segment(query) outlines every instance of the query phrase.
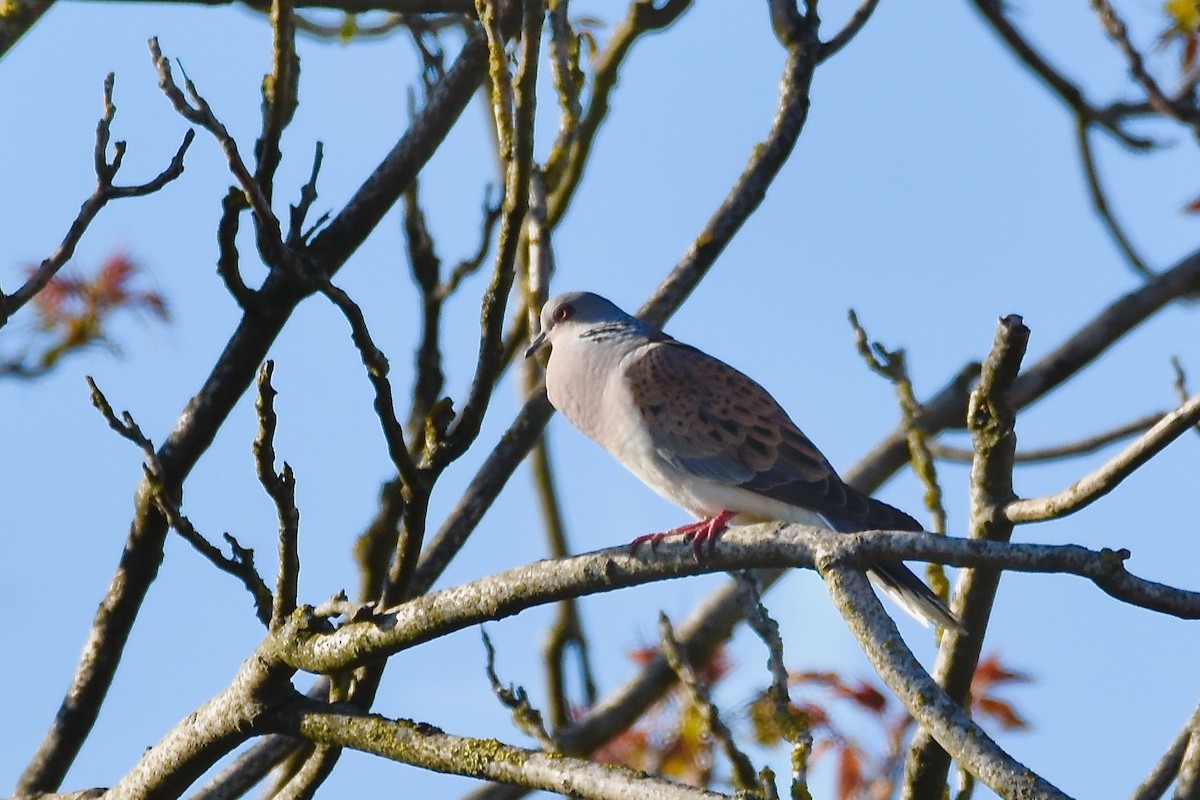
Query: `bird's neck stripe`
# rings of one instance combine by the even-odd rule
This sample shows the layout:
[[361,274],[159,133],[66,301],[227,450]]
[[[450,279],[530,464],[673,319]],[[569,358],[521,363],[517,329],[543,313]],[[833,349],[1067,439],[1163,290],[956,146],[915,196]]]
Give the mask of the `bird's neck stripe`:
[[590,328],[580,333],[580,338],[599,342],[614,338],[622,338],[636,333],[635,327],[626,322],[608,322]]

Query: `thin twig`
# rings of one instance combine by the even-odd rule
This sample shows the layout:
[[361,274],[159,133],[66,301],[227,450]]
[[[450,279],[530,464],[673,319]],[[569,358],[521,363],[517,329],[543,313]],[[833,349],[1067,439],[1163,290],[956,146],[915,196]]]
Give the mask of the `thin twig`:
[[184,157],[194,138],[194,131],[189,129],[167,167],[155,177],[143,184],[120,186],[113,183],[122,163],[126,148],[125,141],[115,142],[113,159],[108,161],[107,152],[116,107],[112,100],[115,78],[110,72],[105,78],[103,91],[104,111],[97,125],[93,160],[98,183],[91,196],[83,203],[78,214],[54,253],[42,261],[22,286],[8,296],[0,291],[0,329],[4,326],[14,312],[26,304],[43,289],[72,256],[77,245],[92,222],[106,204],[113,199],[144,196],[158,191],[181,175],[184,169]]
[[841,30],[821,46],[820,61],[827,60],[838,52],[851,41],[860,32],[875,10],[878,5],[879,0],[863,0]]
[[475,372],[462,409],[448,429],[444,441],[428,455],[435,468],[440,470],[461,456],[477,437],[502,368],[504,319],[506,304],[514,281],[522,229],[529,206],[529,183],[533,160],[533,141],[536,104],[536,84],[544,11],[541,3],[534,0],[523,0],[521,40],[522,48],[515,81],[512,86],[513,120],[511,149],[506,150],[502,135],[500,154],[506,170],[503,211],[492,278],[484,294],[480,315],[481,336]]
[[274,467],[275,456],[274,439],[277,423],[273,400],[277,393],[271,383],[275,362],[268,360],[261,367],[257,383],[258,391],[256,409],[259,425],[253,448],[258,479],[275,505],[279,526],[278,532],[279,565],[271,617],[271,626],[276,627],[297,608],[297,589],[300,566],[298,547],[299,520],[300,516],[295,500],[295,480],[290,466],[285,461],[280,472],[276,473]]
[[1091,122],[1083,116],[1076,116],[1076,138],[1082,164],[1092,203],[1113,240],[1134,272],[1144,278],[1152,277],[1154,273],[1133,247],[1109,206],[1107,198],[1100,181],[1090,137]]
[[577,128],[572,135],[559,140],[547,160],[543,170],[550,193],[547,205],[547,225],[554,228],[566,212],[575,193],[594,144],[598,131],[607,117],[611,95],[617,84],[621,67],[634,44],[645,34],[662,30],[671,24],[691,6],[691,0],[668,0],[657,8],[652,0],[635,0],[626,17],[616,26],[607,45],[595,60],[587,108],[582,112]]
[[262,130],[255,147],[255,168],[253,179],[269,204],[273,194],[274,176],[281,161],[280,140],[285,129],[292,119],[298,104],[299,59],[295,49],[296,26],[293,0],[272,0],[269,15],[273,35],[272,70],[262,83]]
[[256,218],[260,247],[269,263],[273,263],[281,256],[282,236],[280,224],[271,208],[269,197],[247,167],[240,155],[236,142],[225,127],[215,115],[207,101],[201,96],[193,82],[184,73],[184,83],[187,94],[179,88],[174,79],[169,60],[162,54],[157,38],[151,38],[148,43],[152,58],[159,75],[159,86],[179,114],[189,121],[206,129],[213,135],[225,154],[228,166]]
[[1200,115],[1194,110],[1185,108],[1169,99],[1146,68],[1143,56],[1129,39],[1127,26],[1108,0],[1091,0],[1091,5],[1098,15],[1106,33],[1125,57],[1131,77],[1144,89],[1149,104],[1162,115],[1175,119],[1191,127],[1200,136]]
[[[943,535],[948,528],[942,489],[938,478],[936,463],[930,451],[928,435],[920,423],[923,412],[907,370],[906,355],[903,349],[889,350],[880,343],[871,341],[852,308],[848,315],[855,337],[856,348],[868,367],[892,383],[897,395],[902,417],[902,424],[906,430],[912,468],[924,488],[924,505],[933,518],[928,530]],[[942,600],[948,600],[950,587],[944,571],[939,565],[929,564],[926,573],[930,586]]]
[[659,647],[665,659],[677,676],[680,684],[687,692],[694,707],[698,710],[710,736],[718,743],[730,763],[734,788],[740,792],[752,791],[759,784],[756,769],[749,758],[738,746],[731,731],[721,718],[719,710],[711,698],[710,692],[692,666],[677,639],[667,614],[659,612]]
[[546,730],[541,713],[533,706],[524,688],[519,686],[504,687],[495,670],[495,649],[486,631],[481,626],[480,631],[486,654],[485,671],[491,685],[493,693],[504,706],[509,709],[519,730],[533,738],[548,752],[557,752],[557,744]]
[[973,5],[1018,58],[1056,95],[1079,116],[1095,123],[1125,146],[1137,150],[1147,150],[1155,146],[1152,140],[1132,135],[1119,126],[1123,116],[1114,112],[1114,107],[1102,110],[1095,109],[1085,98],[1081,89],[1065,77],[1044,58],[1015,27],[1006,15],[1007,4],[1000,0],[972,0]]
[[752,573],[738,572],[735,576],[741,595],[743,613],[749,626],[768,648],[768,669],[772,678],[768,693],[773,705],[774,721],[784,740],[792,744],[791,765],[791,797],[795,800],[808,797],[808,771],[812,757],[813,739],[811,727],[793,713],[788,686],[788,673],[783,657],[783,643],[777,623],[771,618],[761,600],[761,593],[757,579]]
[[181,512],[178,503],[179,490],[166,485],[163,469],[152,443],[144,434],[128,411],[122,412],[119,420],[106,397],[89,375],[86,380],[90,389],[92,403],[112,429],[124,438],[136,445],[143,453],[145,474],[153,493],[152,501],[180,536],[217,568],[239,579],[254,599],[257,617],[265,626],[271,619],[272,594],[256,570],[252,550],[245,549],[229,534],[223,535],[233,551],[233,557],[226,556],[203,536]]
[[289,206],[289,227],[286,242],[291,247],[297,247],[306,243],[320,225],[327,219],[327,215],[323,215],[307,230],[303,227],[312,204],[318,198],[317,185],[318,178],[323,161],[323,143],[319,141],[315,143],[313,163],[309,179],[301,189],[300,197],[296,205]]
[[403,221],[407,255],[412,277],[420,293],[421,313],[420,333],[414,354],[415,374],[411,395],[412,399],[406,427],[414,448],[430,439],[435,443],[443,434],[448,420],[440,421],[430,413],[442,394],[445,382],[441,344],[441,322],[444,300],[439,291],[441,261],[436,252],[420,201],[419,181],[415,181],[404,196]]
[[[1116,427],[1112,429],[1064,444],[1017,451],[1013,459],[1016,464],[1040,463],[1077,457],[1095,452],[1111,444],[1145,432],[1161,420],[1168,412],[1156,412]],[[930,451],[938,458],[946,460],[969,463],[975,456],[972,450],[934,442],[930,447]]]
[[240,256],[236,243],[241,211],[248,208],[244,193],[232,187],[222,201],[222,214],[217,228],[218,250],[217,269],[227,289],[241,308],[246,311],[260,311],[258,304],[258,295],[245,284],[240,272]]

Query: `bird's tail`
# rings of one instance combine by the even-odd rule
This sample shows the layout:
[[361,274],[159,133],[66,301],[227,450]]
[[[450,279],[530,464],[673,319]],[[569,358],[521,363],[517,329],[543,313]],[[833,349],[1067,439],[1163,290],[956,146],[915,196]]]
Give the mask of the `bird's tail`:
[[869,578],[885,593],[902,607],[906,612],[923,625],[927,626],[932,623],[942,628],[964,633],[964,629],[959,619],[950,611],[946,605],[920,578],[901,562],[883,562],[874,564],[868,572]]

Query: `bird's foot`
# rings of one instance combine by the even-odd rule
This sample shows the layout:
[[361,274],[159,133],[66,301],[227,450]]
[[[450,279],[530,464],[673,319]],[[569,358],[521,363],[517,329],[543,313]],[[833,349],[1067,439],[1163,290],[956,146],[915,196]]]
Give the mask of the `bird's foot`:
[[636,538],[629,544],[630,552],[635,552],[640,544],[649,543],[652,550],[656,550],[657,546],[665,537],[682,534],[684,542],[691,543],[694,557],[697,562],[702,562],[715,551],[716,541],[720,534],[728,528],[728,521],[733,517],[733,513],[726,510],[712,517],[674,528],[668,531],[643,535]]

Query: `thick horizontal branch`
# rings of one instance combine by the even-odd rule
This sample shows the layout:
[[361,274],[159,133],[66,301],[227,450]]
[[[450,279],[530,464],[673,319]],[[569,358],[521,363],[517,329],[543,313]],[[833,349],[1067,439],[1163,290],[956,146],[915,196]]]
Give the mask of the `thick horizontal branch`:
[[435,771],[487,779],[573,797],[600,800],[716,800],[730,796],[657,778],[625,768],[605,765],[558,754],[520,748],[491,739],[474,739],[448,734],[432,726],[405,720],[393,720],[360,711],[317,703],[297,696],[292,702],[271,713],[261,722],[274,732],[304,737],[318,743],[350,748]]
[[697,563],[687,542],[666,540],[655,553],[643,549],[634,555],[624,546],[564,559],[541,561],[411,600],[371,619],[350,622],[329,633],[320,633],[310,609],[297,612],[286,624],[283,660],[297,669],[326,674],[360,666],[471,625],[512,616],[526,609],[563,599],[700,573],[782,566],[812,568],[820,554],[839,559],[851,559],[865,565],[869,561],[919,559],[954,565],[1032,572],[1073,574],[1090,579],[1108,594],[1127,603],[1184,618],[1200,618],[1200,592],[1187,591],[1141,579],[1126,572],[1122,563],[1129,552],[1093,551],[1079,546],[1014,544],[885,531],[842,534],[805,526],[776,524],[750,526],[729,531],[721,539],[715,553],[703,563]]

